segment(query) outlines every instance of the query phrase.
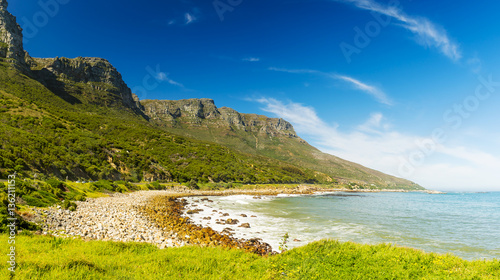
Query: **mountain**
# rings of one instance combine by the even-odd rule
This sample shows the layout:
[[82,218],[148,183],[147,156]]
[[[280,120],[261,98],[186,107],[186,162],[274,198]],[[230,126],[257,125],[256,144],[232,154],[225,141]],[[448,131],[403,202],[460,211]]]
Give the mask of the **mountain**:
[[311,169],[325,175],[323,179],[329,182],[335,181],[345,184],[353,182],[363,185],[374,185],[386,188],[394,188],[412,186],[412,182],[385,174],[322,152],[309,144],[298,136],[290,123],[285,120],[253,114],[242,114],[228,107],[217,108],[212,99],[190,99],[177,101],[163,100],[140,100],[144,109],[144,113],[149,117],[151,122],[172,133],[205,141],[215,142],[235,150],[239,151],[272,158],[304,168]]
[[148,180],[179,181],[261,183],[335,183],[392,188],[416,189],[421,187],[409,181],[384,174],[321,152],[310,145],[298,136],[290,123],[284,120],[252,114],[242,114],[227,107],[217,108],[212,99],[195,99],[172,101],[139,100],[131,91],[116,68],[103,58],[33,58],[23,50],[21,29],[11,14],[7,12],[7,1],[0,0],[0,137],[2,148],[0,152],[0,171],[2,178],[15,171],[29,175],[36,173],[43,177],[55,176],[61,178],[75,179]]

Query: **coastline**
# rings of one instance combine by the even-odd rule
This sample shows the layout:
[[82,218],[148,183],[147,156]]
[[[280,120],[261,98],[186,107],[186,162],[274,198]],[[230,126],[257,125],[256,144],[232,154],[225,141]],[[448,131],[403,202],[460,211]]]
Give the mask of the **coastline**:
[[[295,188],[234,189],[219,191],[192,190],[181,187],[160,191],[141,191],[123,194],[113,193],[109,197],[91,198],[84,202],[78,202],[77,210],[73,212],[55,207],[41,210],[33,208],[34,215],[30,215],[29,220],[33,221],[42,226],[41,234],[68,238],[81,238],[85,240],[107,240],[127,242],[144,242],[154,244],[161,249],[169,247],[177,247],[192,244],[197,244],[202,246],[219,245],[209,238],[192,240],[178,233],[192,229],[190,225],[205,228],[205,232],[211,232],[210,236],[219,234],[235,240],[230,247],[235,247],[237,243],[242,244],[249,240],[253,242],[253,247],[265,248],[266,254],[278,251],[277,234],[272,242],[263,236],[273,235],[263,230],[254,230],[253,225],[255,220],[260,219],[257,215],[246,213],[227,213],[226,209],[218,208],[206,197],[248,196],[258,199],[264,197],[295,195],[311,195],[323,193],[345,192],[360,193],[387,192],[409,192],[404,190],[366,190],[328,189],[306,186],[299,186]],[[175,228],[163,227],[157,223],[141,209],[145,209],[156,197],[171,197],[184,200],[183,208],[180,210],[183,224]],[[288,242],[293,242],[295,246],[307,245],[303,240],[293,239]]]

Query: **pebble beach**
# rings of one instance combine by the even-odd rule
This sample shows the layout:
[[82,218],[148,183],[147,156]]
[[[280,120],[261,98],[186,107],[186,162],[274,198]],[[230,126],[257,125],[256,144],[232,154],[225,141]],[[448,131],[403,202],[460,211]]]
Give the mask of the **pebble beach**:
[[[63,210],[60,206],[42,209],[32,208],[32,215],[25,218],[40,225],[42,234],[68,238],[81,238],[85,240],[105,240],[127,242],[145,242],[153,244],[161,248],[185,246],[187,244],[174,232],[160,228],[138,211],[138,207],[144,206],[153,198],[157,196],[188,196],[190,202],[185,210],[185,217],[193,218],[192,222],[200,225],[212,227],[222,234],[232,236],[237,231],[239,237],[251,238],[252,236],[242,233],[246,231],[251,235],[251,220],[258,217],[244,217],[243,213],[237,216],[230,216],[221,209],[217,211],[200,213],[194,201],[210,203],[202,196],[222,196],[246,194],[255,196],[266,195],[291,194],[298,193],[305,194],[313,192],[314,188],[304,186],[292,189],[240,190],[210,191],[195,191],[182,188],[173,190],[155,191],[141,191],[123,194],[119,193],[113,193],[106,197],[90,198],[82,202],[78,202],[76,211]],[[201,215],[207,220],[212,220],[214,225],[203,224],[196,217]]]

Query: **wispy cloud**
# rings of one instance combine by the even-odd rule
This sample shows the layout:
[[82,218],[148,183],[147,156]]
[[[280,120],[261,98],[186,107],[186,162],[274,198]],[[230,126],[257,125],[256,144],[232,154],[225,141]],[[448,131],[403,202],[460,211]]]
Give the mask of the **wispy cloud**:
[[466,61],[467,64],[470,68],[473,73],[478,74],[482,71],[482,62],[479,58],[477,54],[474,54],[474,56]]
[[376,134],[381,134],[381,133],[380,129],[387,130],[391,127],[390,126],[389,124],[384,122],[385,119],[382,113],[372,113],[369,119],[364,123],[358,126],[357,129],[364,132]]
[[187,13],[186,13],[184,17],[185,17],[185,24],[187,25],[197,20],[197,19],[193,14]]
[[296,74],[319,74],[324,75],[327,74],[320,71],[307,69],[290,69],[274,67],[269,67],[268,70],[272,71],[289,73]]
[[335,1],[349,3],[361,9],[371,11],[388,16],[399,21],[399,25],[410,31],[416,35],[419,43],[429,47],[433,47],[437,49],[446,56],[455,61],[460,60],[462,56],[459,46],[449,38],[445,29],[438,26],[426,18],[413,16],[408,15],[399,8],[395,6],[384,5],[372,0],[333,0]]
[[[334,155],[395,176],[400,176],[400,167],[403,159],[410,153],[418,149],[419,144],[430,139],[400,132],[393,128],[382,113],[372,113],[365,122],[350,129],[341,129],[340,125],[327,123],[318,116],[314,108],[306,105],[289,101],[285,102],[271,98],[259,98],[252,100],[264,106],[260,109],[290,121],[299,135],[307,137],[316,146],[323,151]],[[437,145],[435,154],[428,158],[424,165],[418,167],[413,175],[409,179],[421,184],[425,187],[446,190],[466,189],[471,190],[492,190],[497,189],[500,176],[495,170],[500,170],[500,158],[470,147],[450,145]]]
[[184,85],[173,80],[168,77],[169,73],[159,72],[156,78],[157,80],[161,81],[165,81],[172,85],[177,86],[183,88],[185,88]]
[[360,90],[372,96],[379,102],[383,104],[390,105],[392,105],[392,103],[384,92],[377,88],[373,86],[369,85],[351,77],[336,74],[332,76],[334,77],[347,82],[353,85],[355,88]]
[[251,62],[258,62],[262,59],[255,57],[247,57],[249,58],[245,58],[241,59],[244,61]]
[[308,69],[289,69],[283,68],[271,67],[267,70],[273,71],[289,73],[294,74],[314,74],[324,76],[326,77],[344,81],[349,83],[357,89],[362,91],[372,96],[379,102],[383,104],[389,105],[393,105],[392,101],[388,97],[383,91],[374,86],[369,85],[351,77],[343,75],[327,73],[321,71]]

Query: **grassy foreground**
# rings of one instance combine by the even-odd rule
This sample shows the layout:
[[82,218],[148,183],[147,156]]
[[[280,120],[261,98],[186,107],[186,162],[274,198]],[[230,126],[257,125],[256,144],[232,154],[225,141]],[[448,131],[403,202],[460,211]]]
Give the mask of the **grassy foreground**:
[[[321,241],[274,256],[264,257],[242,251],[217,248],[186,247],[161,250],[152,245],[146,244],[93,241],[87,242],[76,239],[61,239],[43,236],[21,236],[16,237],[16,243],[18,268],[13,279],[198,279],[500,279],[500,260],[488,261],[466,261],[456,257],[447,255],[427,254],[413,249],[396,247],[388,245],[363,245],[330,241]],[[3,252],[0,256],[1,279],[10,279],[10,274],[6,267],[7,256]],[[0,235],[0,244],[7,249],[7,235]]]

